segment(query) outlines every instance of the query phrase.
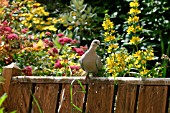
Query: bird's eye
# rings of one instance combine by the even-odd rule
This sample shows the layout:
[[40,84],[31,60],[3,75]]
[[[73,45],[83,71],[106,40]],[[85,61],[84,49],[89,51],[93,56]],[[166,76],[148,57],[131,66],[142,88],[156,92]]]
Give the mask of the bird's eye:
[[96,41],[93,43],[98,44],[98,42]]

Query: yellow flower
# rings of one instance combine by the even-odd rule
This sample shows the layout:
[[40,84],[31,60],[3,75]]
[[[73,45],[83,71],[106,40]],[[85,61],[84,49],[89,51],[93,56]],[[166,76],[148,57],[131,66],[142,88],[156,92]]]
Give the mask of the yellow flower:
[[115,49],[118,48],[118,44],[111,44],[108,48],[108,53],[111,53],[113,48]]
[[45,30],[56,31],[57,29],[52,25],[50,26],[46,26],[42,29]]
[[138,44],[139,41],[140,43],[140,38],[137,36],[133,36],[131,40],[130,41],[131,44]]
[[58,21],[56,18],[53,18],[52,21],[52,23],[56,24]]
[[137,16],[133,16],[135,17],[129,17],[128,20],[128,24],[135,22],[138,22],[139,21],[139,17]]
[[145,75],[151,70],[145,69],[139,73],[141,74],[139,75]]
[[70,26],[66,28],[69,30],[72,30],[73,28],[73,26]]
[[127,33],[130,34],[131,32],[136,33],[136,31],[134,27],[132,26],[134,25],[130,26],[129,26],[127,30]]
[[139,26],[140,25],[136,26],[136,29],[141,31],[143,29]]
[[109,34],[109,32],[104,32],[104,36],[108,36]]
[[143,64],[146,64],[146,60],[141,60],[142,65]]
[[131,6],[129,7],[138,7],[139,5],[140,4],[136,1],[132,2],[131,1],[129,5]]
[[138,51],[133,54],[134,57],[137,57],[137,60],[141,60],[142,59],[141,54],[142,53],[141,50]]
[[33,15],[31,14],[25,19],[28,21],[30,21],[33,17]]
[[141,13],[141,11],[137,9],[131,8],[129,12],[127,13],[132,14],[137,14]]
[[111,29],[112,29],[114,25],[113,22],[110,21],[110,19],[106,19],[103,23],[102,25],[104,28],[104,30]]
[[104,39],[106,43],[107,42],[115,40],[115,35],[113,36],[108,36]]

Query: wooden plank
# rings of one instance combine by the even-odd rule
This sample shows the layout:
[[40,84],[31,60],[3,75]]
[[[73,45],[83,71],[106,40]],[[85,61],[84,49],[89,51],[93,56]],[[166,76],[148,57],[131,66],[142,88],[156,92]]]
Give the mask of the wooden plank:
[[133,85],[119,84],[118,87],[117,99],[116,106],[116,113],[135,113],[137,101],[136,99],[137,93],[137,85]]
[[[74,107],[71,103],[71,99],[70,96],[71,98],[70,91],[70,84],[63,84],[62,87],[62,89],[60,97],[60,102],[59,106],[58,111],[57,113],[83,113],[81,112]],[[80,85],[73,85],[73,104],[79,108],[81,109],[79,110],[83,110],[83,105],[85,97],[85,93],[79,91],[82,91],[82,87],[81,89]],[[84,86],[83,86],[85,90],[86,88],[85,84]]]
[[140,86],[139,93],[138,109],[138,113],[166,113],[167,96],[168,90],[168,86]]
[[97,84],[91,83],[93,84],[89,84],[89,86],[87,98],[86,109],[86,113],[112,113],[113,100],[114,92],[114,85],[98,84]]
[[[44,113],[55,113],[56,111],[56,107],[58,95],[59,88],[59,84],[36,84],[35,89],[34,97],[36,98],[32,100],[34,101],[33,106],[32,113],[40,113],[39,108],[38,110],[38,105],[40,108],[43,112]],[[35,103],[35,99],[38,102],[38,104]]]
[[[130,84],[134,85],[132,84],[141,85],[170,85],[170,78],[143,78],[127,77],[115,77],[117,78],[111,77],[93,77],[89,80],[86,80],[85,77],[58,77],[50,76],[46,77],[42,76],[17,76],[12,78],[12,82],[16,82],[33,83],[70,83],[74,80],[80,80],[82,83],[83,84],[97,83],[99,84],[103,83],[101,84],[110,84],[110,85],[114,84],[115,80],[116,80],[118,84]],[[79,84],[77,83],[75,82],[75,84]]]
[[27,113],[29,111],[30,107],[30,101],[32,88],[32,84],[27,84],[13,83],[15,84],[10,84],[9,92],[7,100],[8,106],[5,106],[6,109],[7,107],[7,111],[10,112],[16,110],[17,110],[17,113]]

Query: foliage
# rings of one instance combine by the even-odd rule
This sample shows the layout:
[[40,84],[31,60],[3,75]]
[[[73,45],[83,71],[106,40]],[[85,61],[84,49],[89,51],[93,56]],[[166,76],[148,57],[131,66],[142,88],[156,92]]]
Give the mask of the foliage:
[[14,2],[11,3],[14,5],[10,5],[5,8],[8,13],[4,13],[4,14],[5,15],[1,16],[0,25],[0,31],[1,35],[0,40],[0,56],[2,56],[0,59],[0,63],[1,67],[9,64],[12,62],[16,62],[18,66],[22,69],[22,71],[24,74],[29,76],[34,75],[42,75],[71,76],[79,76],[82,71],[77,61],[79,57],[83,54],[87,47],[76,47],[79,45],[79,41],[66,37],[64,34],[60,33],[61,34],[56,34],[52,32],[50,32],[51,28],[45,29],[48,31],[44,32],[40,32],[33,30],[30,29],[26,27],[22,28],[23,26],[21,28],[17,25],[20,25],[17,18],[17,21],[14,12],[18,12],[18,10],[21,11],[15,7],[14,6],[19,3],[14,4]]
[[[56,24],[57,23],[57,19],[55,18],[53,18],[49,16],[49,12],[47,12],[45,6],[33,0],[23,0],[25,1],[19,0],[13,0],[12,4],[11,2],[11,7],[14,7],[18,9],[14,12],[14,14],[13,15],[16,21],[17,19],[23,26],[33,30],[34,31],[42,31],[44,30],[55,31],[57,30],[53,24]],[[20,24],[19,26],[21,26]]]
[[[140,39],[140,35],[142,31],[142,27],[141,27],[139,22],[139,18],[138,14],[142,13],[141,12],[138,8],[139,4],[137,0],[135,0],[129,3],[131,8],[129,12],[128,11],[129,17],[127,20],[127,27],[125,26],[126,31],[127,33],[126,38],[127,36],[129,40],[123,42],[122,46],[120,45],[119,45],[118,41],[121,41],[123,37],[124,36],[119,35],[115,36],[114,24],[110,20],[109,16],[107,15],[106,14],[105,19],[102,25],[105,31],[104,34],[105,38],[105,42],[108,46],[107,52],[108,56],[106,59],[106,69],[108,73],[112,74],[112,76],[135,76],[140,77],[138,76],[147,77],[158,77],[162,76],[162,71],[161,73],[162,67],[157,67],[157,65],[153,68],[152,69],[148,69],[147,61],[154,60],[154,52],[152,47],[150,46],[149,46],[145,49],[140,49],[140,45],[143,41],[141,37]],[[128,51],[127,46],[132,48],[132,51]]]
[[60,16],[61,21],[60,22],[63,26],[63,27],[68,29],[65,30],[69,32],[70,34],[71,32],[72,37],[77,39],[81,41],[80,42],[84,41],[91,42],[91,40],[99,37],[99,34],[97,33],[101,27],[97,25],[100,21],[100,19],[95,12],[96,11],[94,7],[93,9],[90,5],[84,4],[84,0],[71,0],[69,8],[70,8],[69,12],[67,13],[61,13]]

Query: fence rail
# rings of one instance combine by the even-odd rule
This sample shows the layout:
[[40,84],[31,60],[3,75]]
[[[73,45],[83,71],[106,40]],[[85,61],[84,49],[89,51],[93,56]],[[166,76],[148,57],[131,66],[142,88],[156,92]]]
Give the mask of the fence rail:
[[7,93],[8,97],[4,104],[8,111],[17,110],[17,113],[71,113],[82,113],[80,112],[89,113],[170,113],[170,78],[146,78],[118,77],[115,79],[112,77],[104,78],[106,77],[98,77],[85,80],[85,77],[51,77],[24,76],[20,76],[20,70],[15,65],[11,65],[3,68],[3,75],[6,80],[1,89],[0,94]]

